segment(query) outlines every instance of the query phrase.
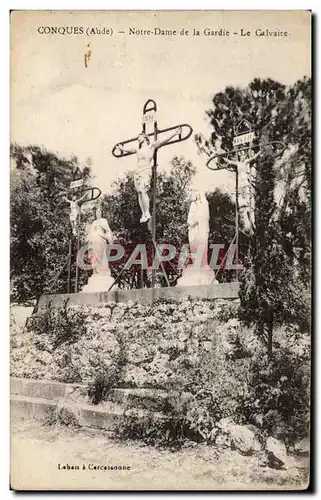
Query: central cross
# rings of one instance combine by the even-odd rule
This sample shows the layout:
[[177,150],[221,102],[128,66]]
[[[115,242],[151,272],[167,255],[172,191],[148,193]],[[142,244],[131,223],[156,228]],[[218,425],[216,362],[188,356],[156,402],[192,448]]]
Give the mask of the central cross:
[[[192,135],[193,130],[189,124],[181,124],[163,129],[158,129],[157,118],[157,106],[155,100],[149,99],[144,105],[143,109],[142,132],[136,137],[117,143],[112,150],[112,154],[117,158],[123,157],[136,154],[137,160],[137,165],[134,177],[135,181],[135,187],[138,194],[138,199],[142,212],[141,223],[148,223],[148,227],[151,232],[154,249],[157,252],[156,241],[156,198],[157,176],[157,155],[158,151],[161,147],[184,141]],[[149,198],[147,192],[150,188],[151,177],[153,180],[153,199],[152,214],[149,213]],[[155,268],[152,271],[152,287],[155,287]],[[165,134],[169,133],[166,138],[165,136]]]

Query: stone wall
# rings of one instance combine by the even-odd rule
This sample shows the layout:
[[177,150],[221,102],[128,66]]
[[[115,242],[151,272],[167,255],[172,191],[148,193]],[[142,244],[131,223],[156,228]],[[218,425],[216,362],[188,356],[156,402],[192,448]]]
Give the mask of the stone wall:
[[37,312],[29,320],[28,328],[22,333],[18,331],[12,339],[12,375],[17,377],[38,378],[73,383],[93,384],[100,377],[114,386],[166,388],[174,383],[179,385],[181,377],[185,377],[186,371],[195,364],[203,351],[209,350],[219,340],[230,325],[227,320],[235,317],[239,303],[238,299],[199,299],[183,298],[174,300],[168,299],[159,299],[153,303],[129,302],[102,302],[98,306],[74,305],[55,307],[39,307]]

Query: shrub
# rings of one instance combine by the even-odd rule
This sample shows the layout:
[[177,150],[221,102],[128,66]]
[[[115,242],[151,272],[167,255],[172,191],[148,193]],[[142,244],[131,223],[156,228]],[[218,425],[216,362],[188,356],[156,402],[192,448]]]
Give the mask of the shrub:
[[175,416],[161,417],[152,412],[143,414],[136,409],[129,409],[124,414],[122,421],[118,425],[116,429],[116,437],[121,440],[139,440],[151,446],[162,447],[177,449],[181,448],[186,442],[187,438],[195,439],[194,433],[190,428],[185,416]]
[[117,349],[110,351],[110,349],[99,349],[89,357],[89,367],[83,377],[82,383],[87,387],[88,396],[93,404],[97,404],[104,400],[106,400],[111,389],[118,386],[122,379],[122,372],[123,368],[126,363],[126,356],[123,342],[118,335],[117,345]]
[[53,309],[50,303],[46,306],[45,310],[30,317],[28,323],[28,329],[35,333],[35,346],[41,350],[53,351],[63,344],[72,344],[76,342],[78,338],[85,334],[86,330],[85,325],[86,316],[80,307],[75,306],[72,308],[68,308],[68,299],[61,309]]
[[278,329],[275,333],[275,339],[272,359],[268,359],[267,354],[261,351],[254,354],[250,366],[250,383],[251,391],[244,400],[244,415],[247,420],[260,425],[265,434],[272,434],[286,441],[287,444],[291,444],[297,440],[306,436],[308,432],[308,417],[310,393],[309,387],[310,373],[310,340],[308,335],[302,335],[295,327]]
[[309,402],[309,337],[300,333],[295,327],[276,330],[275,335],[274,353],[271,361],[267,356],[265,347],[258,339],[252,330],[243,326],[235,319],[227,322],[219,328],[216,322],[210,321],[205,324],[201,337],[208,338],[212,334],[214,341],[199,345],[194,363],[184,364],[184,370],[178,364],[189,355],[186,351],[175,359],[176,368],[172,365],[173,372],[171,387],[163,412],[168,417],[160,422],[150,415],[139,420],[135,412],[127,418],[119,431],[120,436],[140,439],[149,444],[160,446],[181,446],[185,438],[215,443],[218,433],[218,423],[223,418],[229,417],[237,424],[253,424],[258,428],[261,440],[270,435],[283,439],[288,445],[305,436],[308,430],[307,417]]

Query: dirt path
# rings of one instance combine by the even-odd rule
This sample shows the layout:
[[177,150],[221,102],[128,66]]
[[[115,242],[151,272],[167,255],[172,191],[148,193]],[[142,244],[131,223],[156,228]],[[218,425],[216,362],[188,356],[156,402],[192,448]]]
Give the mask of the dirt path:
[[[301,489],[305,487],[306,464],[298,463],[293,458],[287,471],[280,471],[259,468],[257,457],[245,457],[231,450],[218,453],[214,447],[200,445],[177,452],[161,450],[131,442],[119,443],[100,431],[73,430],[63,427],[46,427],[36,423],[20,423],[12,425],[11,455],[11,486],[16,489],[69,489],[114,490],[175,490],[274,489]],[[91,470],[94,466],[129,466],[131,470]],[[80,470],[66,470],[61,468],[65,465],[78,466]]]

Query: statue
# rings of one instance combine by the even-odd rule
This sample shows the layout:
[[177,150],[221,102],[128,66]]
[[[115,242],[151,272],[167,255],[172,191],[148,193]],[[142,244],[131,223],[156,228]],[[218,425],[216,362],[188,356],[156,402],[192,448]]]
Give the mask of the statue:
[[113,234],[109,226],[107,219],[102,217],[101,207],[95,209],[95,218],[90,227],[88,232],[87,241],[89,258],[93,271],[93,275],[88,279],[88,284],[84,286],[82,292],[94,292],[107,291],[114,282],[110,272],[107,255],[106,254],[106,243],[113,243]]
[[160,147],[169,142],[175,135],[179,135],[181,132],[181,127],[179,127],[168,137],[163,141],[153,141],[144,133],[138,134],[138,149],[130,149],[126,150],[122,146],[118,146],[121,152],[136,153],[137,161],[137,168],[134,174],[134,178],[135,188],[138,194],[138,199],[142,214],[140,220],[141,224],[147,222],[151,217],[149,209],[150,207],[150,202],[148,194],[148,190],[150,189],[150,185],[152,173],[152,163],[154,156],[155,150]]
[[82,200],[86,197],[87,193],[84,193],[78,200],[76,196],[77,195],[72,195],[72,199],[70,200],[65,196],[64,195],[63,200],[70,204],[70,214],[69,216],[73,236],[77,236],[77,229],[80,213],[80,204]]
[[196,265],[190,264],[184,269],[182,276],[178,281],[177,286],[202,285],[208,285],[213,283],[217,283],[213,269],[208,264],[208,248],[209,226],[209,206],[204,191],[195,188],[191,188],[190,193],[191,203],[188,215],[188,234],[190,254],[198,254]]
[[190,252],[193,253],[197,251],[200,245],[204,245],[204,250],[202,260],[202,264],[204,261],[207,265],[207,251],[209,231],[209,208],[207,200],[204,194],[194,189],[190,190],[191,203],[188,215],[188,233]]

